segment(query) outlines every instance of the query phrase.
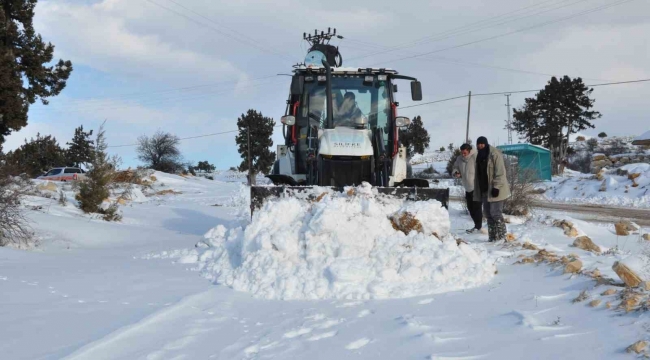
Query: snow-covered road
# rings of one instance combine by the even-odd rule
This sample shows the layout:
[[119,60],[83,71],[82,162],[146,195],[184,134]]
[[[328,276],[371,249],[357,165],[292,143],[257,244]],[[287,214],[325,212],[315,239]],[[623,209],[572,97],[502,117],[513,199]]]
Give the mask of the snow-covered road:
[[[624,351],[628,345],[647,336],[645,315],[627,314],[572,301],[583,290],[588,289],[593,299],[616,302],[616,296],[599,295],[610,286],[598,286],[589,277],[568,275],[546,265],[513,265],[521,250],[500,244],[487,246],[498,267],[498,273],[488,285],[462,291],[402,299],[285,301],[256,299],[248,294],[212,284],[187,266],[168,259],[143,259],[147,254],[194,247],[205,232],[219,224],[230,228],[242,222],[234,215],[240,184],[171,177],[159,180],[183,194],[153,197],[148,202],[124,206],[124,221],[117,224],[88,219],[69,208],[53,207],[31,213],[32,225],[43,243],[35,252],[0,248],[0,357],[10,359],[330,359],[334,358],[413,359],[548,359],[624,359],[632,357]],[[529,241],[553,251],[580,254],[586,268],[598,267],[606,274],[616,256],[597,256],[569,246],[571,242],[560,230],[533,220],[525,224],[509,226],[521,242]],[[575,221],[578,227],[606,249],[619,242],[607,226]],[[459,208],[451,207],[452,230],[469,242],[485,242],[486,235],[463,236],[463,230],[471,223]],[[625,251],[638,251],[633,238],[618,244]]]

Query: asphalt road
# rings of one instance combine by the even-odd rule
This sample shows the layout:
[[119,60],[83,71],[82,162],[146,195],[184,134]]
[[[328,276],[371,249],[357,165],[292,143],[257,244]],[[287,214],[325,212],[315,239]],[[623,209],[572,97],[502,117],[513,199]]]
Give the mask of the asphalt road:
[[[569,213],[574,216],[583,220],[587,220],[599,222],[615,222],[621,219],[629,220],[643,226],[650,226],[650,209],[643,209],[628,207],[627,208],[601,205],[587,204],[557,203],[536,201],[533,207],[541,209]],[[451,197],[451,200],[461,201],[460,197]]]

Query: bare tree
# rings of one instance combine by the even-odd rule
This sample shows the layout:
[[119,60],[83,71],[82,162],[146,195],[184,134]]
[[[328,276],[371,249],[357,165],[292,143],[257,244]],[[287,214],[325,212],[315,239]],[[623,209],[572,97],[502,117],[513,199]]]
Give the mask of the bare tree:
[[510,186],[511,193],[511,197],[505,201],[503,212],[506,214],[518,216],[527,215],[531,212],[535,198],[535,182],[539,179],[535,170],[530,168],[526,169],[521,169],[515,159],[506,159],[507,178]]
[[9,244],[20,245],[26,245],[31,238],[31,233],[28,229],[27,223],[20,205],[20,201],[27,187],[26,180],[13,178],[4,173],[4,169],[0,169],[0,246],[5,246]]
[[166,133],[159,131],[150,137],[144,135],[138,138],[139,145],[137,149],[138,159],[146,163],[147,166],[155,170],[164,172],[173,173],[180,171],[183,167],[183,161],[178,147],[180,139],[176,136],[170,133]]

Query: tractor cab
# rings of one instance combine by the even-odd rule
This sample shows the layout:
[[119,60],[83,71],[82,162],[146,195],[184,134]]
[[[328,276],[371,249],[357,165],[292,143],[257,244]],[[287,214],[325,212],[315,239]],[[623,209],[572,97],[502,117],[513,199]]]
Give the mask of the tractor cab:
[[[294,150],[296,182],[300,184],[309,180],[309,161],[317,161],[316,154],[324,156],[326,161],[336,157],[348,157],[348,164],[352,157],[359,157],[360,165],[374,157],[382,162],[395,157],[399,149],[398,128],[409,124],[410,120],[404,117],[398,118],[396,112],[398,104],[395,100],[397,89],[396,80],[406,79],[412,81],[414,99],[421,99],[420,84],[413,78],[400,76],[395,70],[367,68],[331,68],[328,84],[326,67],[305,67],[295,69],[292,82],[293,86],[287,116],[283,118],[283,123],[288,126],[284,145]],[[363,170],[359,181],[367,181],[373,184],[377,182],[368,176],[362,176],[370,171],[372,166],[362,166]],[[336,185],[353,185],[343,181],[335,181]]]

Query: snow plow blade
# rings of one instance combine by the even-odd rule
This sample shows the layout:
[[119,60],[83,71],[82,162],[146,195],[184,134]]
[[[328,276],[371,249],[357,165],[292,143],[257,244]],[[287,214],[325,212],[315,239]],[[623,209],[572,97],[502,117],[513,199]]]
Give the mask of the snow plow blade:
[[[407,199],[414,201],[438,200],[446,208],[448,208],[449,198],[449,189],[440,189],[416,187],[375,187],[379,193],[398,198]],[[251,186],[251,214],[258,209],[262,207],[266,200],[270,198],[291,197],[312,189],[310,186]],[[341,187],[319,187],[322,188],[327,188],[341,192],[345,190]],[[318,196],[309,194],[305,197],[309,200],[314,200]]]

